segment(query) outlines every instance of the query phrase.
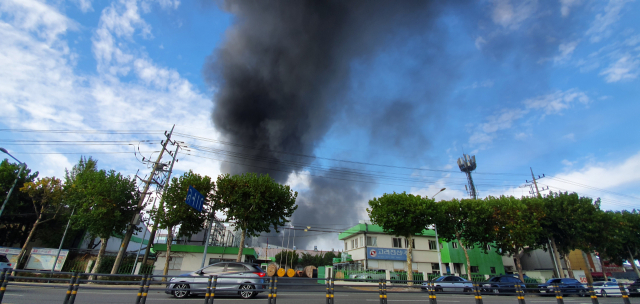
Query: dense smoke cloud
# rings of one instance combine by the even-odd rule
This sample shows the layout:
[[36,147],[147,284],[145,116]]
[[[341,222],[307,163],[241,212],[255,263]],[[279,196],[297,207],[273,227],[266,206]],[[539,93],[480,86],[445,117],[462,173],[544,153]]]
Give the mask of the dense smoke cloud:
[[[285,182],[292,172],[307,170],[314,159],[301,155],[312,155],[329,130],[337,125],[344,128],[355,126],[368,128],[371,145],[408,153],[415,159],[429,147],[429,141],[420,124],[427,119],[439,119],[433,114],[444,109],[443,101],[458,77],[457,70],[464,61],[450,43],[451,37],[462,33],[450,33],[441,18],[454,11],[460,23],[466,22],[470,28],[487,21],[477,3],[446,3],[438,1],[223,1],[219,5],[234,16],[234,24],[227,31],[223,44],[208,58],[204,71],[208,83],[216,88],[212,118],[217,130],[236,146],[228,147],[233,153],[220,169],[231,174],[249,172],[268,173],[279,182]],[[309,187],[300,193],[298,203],[300,207],[294,215],[294,222],[320,223],[325,222],[353,224],[362,217],[366,201],[371,198],[372,185],[345,180],[329,180],[322,177],[327,173],[319,173],[311,177]],[[379,101],[367,100],[354,101],[349,95],[355,63],[367,65],[381,52],[408,45],[411,50],[404,56],[412,56],[413,66],[399,73],[408,74],[406,87],[418,89]],[[526,49],[526,43],[515,45],[494,32],[481,39],[482,51],[495,60],[518,61],[507,55],[510,48]],[[537,40],[551,32],[534,29],[527,39],[534,42],[536,49],[527,48],[523,53],[550,53],[557,45],[547,44],[537,45]],[[308,238],[297,242],[299,248],[313,247]]]

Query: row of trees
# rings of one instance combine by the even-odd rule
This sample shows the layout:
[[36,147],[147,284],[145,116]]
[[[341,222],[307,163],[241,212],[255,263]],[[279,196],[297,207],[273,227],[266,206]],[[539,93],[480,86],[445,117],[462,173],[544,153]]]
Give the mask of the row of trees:
[[[125,176],[113,170],[99,170],[95,159],[82,158],[71,170],[67,170],[63,181],[54,177],[39,178],[27,168],[19,178],[20,191],[11,196],[1,222],[4,231],[2,244],[23,244],[18,259],[18,269],[23,267],[28,243],[35,238],[41,239],[45,236],[51,236],[51,230],[43,228],[55,222],[57,227],[63,227],[70,218],[73,234],[89,234],[92,245],[97,237],[100,241],[100,249],[91,273],[98,272],[110,236],[120,235],[130,227],[133,216],[141,212],[147,206],[138,206],[140,195],[133,177]],[[242,237],[238,257],[240,261],[246,236],[256,236],[286,224],[296,209],[295,201],[298,194],[287,186],[278,184],[267,175],[246,174],[242,175],[220,175],[216,181],[190,171],[171,180],[161,200],[160,206],[149,213],[159,228],[168,230],[167,247],[167,258],[170,254],[172,238],[194,234],[205,228],[205,222],[219,211],[225,214],[226,220],[234,222],[236,229],[242,229]],[[0,165],[0,185],[2,189],[11,184],[18,174],[18,166],[5,160]],[[202,213],[185,204],[188,186],[193,187],[205,196]],[[57,247],[60,237],[55,234],[54,241],[46,244]]]
[[[569,275],[573,277],[570,262],[566,257],[570,251],[579,249],[585,252],[597,251],[601,261],[608,260],[617,263],[630,262],[638,274],[634,260],[640,258],[640,214],[636,211],[604,211],[600,209],[600,201],[585,197],[581,197],[575,193],[552,193],[543,197],[528,197],[516,198],[512,196],[491,197],[475,200],[471,199],[453,200],[436,202],[432,199],[405,193],[392,193],[370,200],[367,211],[372,223],[379,225],[387,232],[407,238],[411,244],[413,236],[421,234],[424,229],[436,224],[440,240],[457,242],[464,251],[466,258],[467,269],[471,269],[467,246],[477,246],[486,252],[490,248],[496,252],[514,257],[520,279],[524,281],[520,258],[525,252],[541,248],[547,250],[552,247],[557,265],[561,265],[559,257],[564,256],[569,270]],[[407,256],[408,269],[411,269],[411,246],[409,246]],[[413,274],[409,271],[409,281]],[[561,271],[558,276],[565,276]]]

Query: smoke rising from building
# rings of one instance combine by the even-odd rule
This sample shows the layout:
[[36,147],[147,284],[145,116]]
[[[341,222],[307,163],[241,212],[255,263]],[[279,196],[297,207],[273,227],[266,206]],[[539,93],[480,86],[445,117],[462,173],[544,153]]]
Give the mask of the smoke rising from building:
[[[349,128],[355,125],[369,129],[370,144],[392,152],[400,151],[417,160],[429,146],[429,139],[420,127],[427,120],[438,121],[437,113],[443,112],[450,89],[460,76],[457,71],[462,62],[456,53],[452,37],[469,33],[450,33],[443,17],[457,15],[457,21],[471,28],[488,21],[479,3],[423,1],[370,1],[222,1],[219,6],[235,17],[232,27],[227,30],[224,42],[207,60],[204,69],[206,81],[216,89],[212,118],[216,128],[229,141],[234,143],[229,161],[222,164],[222,171],[234,174],[248,172],[267,173],[281,183],[286,182],[291,173],[306,170],[315,159],[301,155],[312,155],[331,128]],[[363,219],[365,205],[372,195],[372,185],[350,181],[325,179],[326,173],[318,173],[311,177],[309,189],[300,192],[294,223],[321,223],[330,217],[332,223],[354,224]],[[404,93],[392,100],[354,100],[350,96],[354,62],[364,66],[377,59],[381,52],[394,48],[405,49],[405,56],[412,56],[415,65],[407,71],[408,87],[415,86],[414,94]],[[557,45],[537,44],[543,35],[550,36],[548,28],[531,30],[531,37],[521,39],[534,42],[535,48],[526,48],[526,44],[506,40],[495,34],[480,39],[484,54],[496,60],[519,61],[511,56],[514,49],[525,54],[535,53],[540,56],[553,52]],[[299,248],[314,247],[302,238],[297,243]],[[330,235],[333,241],[338,235]]]

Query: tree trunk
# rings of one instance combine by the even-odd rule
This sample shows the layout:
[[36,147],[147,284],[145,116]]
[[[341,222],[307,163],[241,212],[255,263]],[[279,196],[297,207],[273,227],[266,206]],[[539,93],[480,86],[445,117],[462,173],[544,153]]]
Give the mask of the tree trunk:
[[[240,241],[238,254],[236,262],[241,262],[242,260],[242,253],[244,248],[246,232],[243,228],[241,235],[241,239]],[[286,266],[285,264],[285,268],[286,270]],[[288,257],[288,254],[287,255]]]
[[[170,259],[171,250],[171,246],[173,239],[173,233],[172,231],[173,227],[169,227],[168,229],[167,240],[167,247],[165,263],[163,273],[163,275],[167,275]],[[162,281],[166,281],[166,278],[163,277]]]
[[24,268],[23,261],[28,245],[33,236],[34,236],[36,229],[40,222],[42,218],[42,211],[33,225],[31,230],[27,238],[24,243],[22,248],[18,256],[17,262],[15,266],[15,269],[19,269]]
[[559,251],[558,253],[557,247],[555,241],[553,237],[550,237],[551,242],[554,256],[556,261],[556,263],[558,266],[559,278],[565,278],[564,272],[560,258]]
[[[101,244],[98,255],[96,259],[96,261],[91,271],[92,274],[94,274],[98,272],[102,259],[103,256],[106,250],[108,238],[101,238]],[[94,275],[89,276],[89,280],[94,280]]]
[[[413,238],[410,234],[407,238],[408,242],[407,251],[407,280],[409,281],[413,281],[412,260],[412,246]],[[413,286],[413,282],[407,282],[408,286]]]
[[600,262],[605,283],[607,280],[608,282],[608,279],[606,273],[604,262],[604,260],[602,254],[600,254],[599,257]]
[[640,276],[640,271],[638,269],[637,265],[636,265],[634,257],[629,247],[627,246],[628,251],[630,256],[630,260],[629,261],[631,264],[634,271],[639,278]]
[[520,256],[521,252],[520,250],[515,254],[516,266],[518,272],[519,278],[524,284],[524,277],[521,262],[521,258]]
[[567,266],[567,269],[569,277],[575,279],[575,277],[572,268],[571,263],[569,259],[567,254],[564,254],[563,257]]
[[457,231],[456,233],[456,237],[459,244],[462,248],[465,255],[466,260],[467,272],[467,276],[469,281],[472,281],[471,274],[471,270],[470,259],[466,248],[462,242],[460,236],[460,235]]
[[593,278],[591,274],[590,266],[589,261],[585,252],[581,250],[584,261],[586,265],[585,274],[586,277],[589,284],[593,284]]
[[89,249],[94,249],[95,243],[95,239],[96,239],[95,237],[91,235],[90,238],[90,240],[87,247]]

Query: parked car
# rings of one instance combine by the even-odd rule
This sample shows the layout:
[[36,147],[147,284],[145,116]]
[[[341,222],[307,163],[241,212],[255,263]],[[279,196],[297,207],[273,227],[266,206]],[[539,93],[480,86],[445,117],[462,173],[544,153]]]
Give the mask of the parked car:
[[[457,276],[440,276],[433,281],[435,288],[436,292],[469,292],[473,290],[473,282]],[[428,283],[426,282],[422,284],[421,289],[422,291],[426,291],[428,287]]]
[[[260,292],[255,289],[266,289],[264,278],[266,274],[259,265],[247,263],[229,262],[220,262],[208,266],[193,272],[172,278],[166,288],[165,293],[170,294],[177,298],[185,298],[194,295],[205,294],[209,275],[214,275],[218,277],[217,282],[216,293],[220,293],[237,294],[246,299],[255,297]],[[204,284],[190,284],[188,283],[206,283]]]
[[637,279],[628,287],[630,296],[640,296],[640,278],[638,279]]
[[504,293],[506,292],[511,293],[515,293],[515,285],[518,284],[523,285],[524,289],[524,283],[518,278],[511,275],[503,275],[501,276],[496,276],[491,278],[483,284],[483,291],[488,292],[492,292],[496,294]]
[[[377,269],[379,270],[370,270],[366,272],[360,273],[351,274],[349,275],[349,279],[363,280],[367,280],[369,282],[374,282],[369,280],[375,280],[386,279],[386,270],[382,269]],[[398,275],[392,272],[390,276],[390,281],[395,281],[399,280]]]
[[621,296],[622,294],[619,287],[618,282],[612,281],[609,281],[605,282],[594,282],[593,286],[596,293],[598,295],[602,297],[613,296]]
[[547,281],[546,283],[537,285],[541,294],[555,294],[555,284],[560,289],[563,295],[576,294],[582,297],[586,296],[588,293],[588,289],[579,281],[575,279],[569,278],[565,278],[561,279],[557,278],[554,278]]
[[7,255],[0,255],[0,271],[9,270],[13,269],[12,265],[6,256]]

